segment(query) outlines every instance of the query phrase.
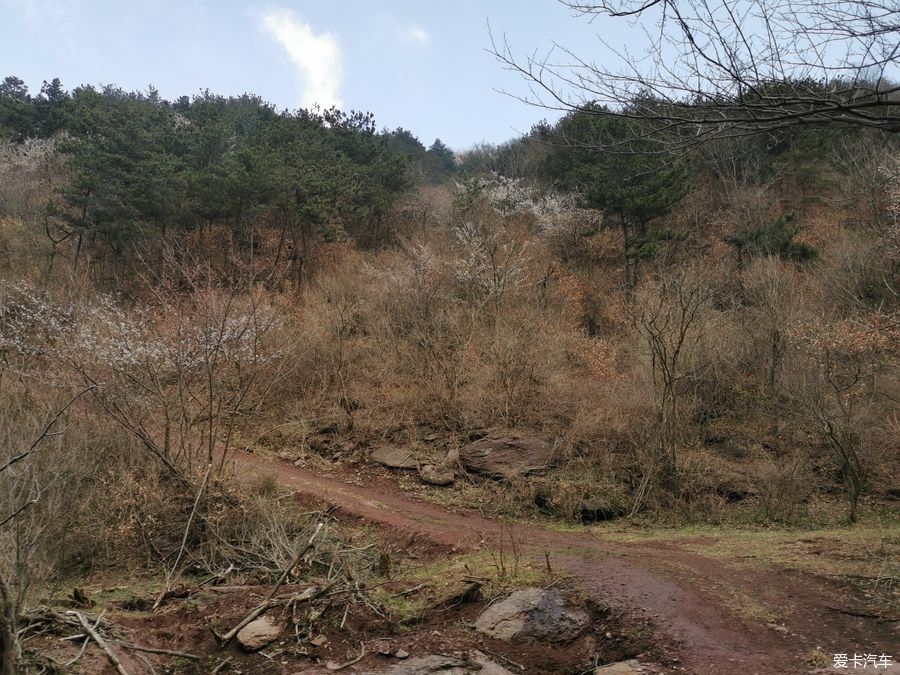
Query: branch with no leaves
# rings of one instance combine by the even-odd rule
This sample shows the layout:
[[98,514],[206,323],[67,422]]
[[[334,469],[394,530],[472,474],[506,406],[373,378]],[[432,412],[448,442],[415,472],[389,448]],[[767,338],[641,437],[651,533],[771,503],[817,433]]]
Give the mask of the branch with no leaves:
[[119,675],[130,675],[124,667],[119,659],[106,642],[99,634],[82,613],[75,611],[69,611],[68,614],[76,617],[85,631],[106,654],[108,658],[115,668]]
[[156,610],[165,598],[170,589],[172,581],[177,578],[178,572],[178,567],[184,552],[192,523],[196,514],[200,501],[205,490],[212,470],[213,464],[211,460],[208,464],[203,480],[199,488],[189,517],[184,532],[179,551],[171,572],[167,577],[166,584],[154,603],[152,609]]
[[614,144],[625,148],[638,137],[658,141],[659,150],[691,147],[716,138],[736,138],[800,126],[861,127],[900,133],[900,88],[892,79],[900,62],[900,4],[895,0],[875,4],[865,0],[784,0],[735,2],[712,0],[680,3],[675,0],[602,0],[595,2],[562,1],[576,16],[625,22],[642,34],[646,53],[634,55],[601,40],[607,58],[580,55],[555,42],[543,58],[537,53],[517,57],[504,38],[500,43],[492,36],[489,50],[505,68],[520,75],[528,85],[529,95],[508,94],[526,103],[553,110],[615,116],[639,122],[629,139],[611,139]]
[[[307,543],[287,566],[266,598],[252,610],[233,628],[223,635],[216,633],[216,637],[221,643],[226,644],[237,635],[240,630],[271,607],[283,601],[273,598],[283,584],[291,570],[298,564],[303,557],[312,547],[325,523],[319,522]],[[327,592],[331,586],[320,589],[313,587],[307,589],[299,596],[291,600],[311,600]]]
[[95,386],[91,385],[80,391],[66,403],[63,407],[58,410],[45,426],[40,434],[30,445],[28,449],[14,456],[4,463],[0,468],[1,473],[16,463],[25,459],[36,451],[41,442],[49,436],[57,435],[58,432],[51,432],[53,427],[66,410],[70,407],[82,396],[89,391],[95,389]]

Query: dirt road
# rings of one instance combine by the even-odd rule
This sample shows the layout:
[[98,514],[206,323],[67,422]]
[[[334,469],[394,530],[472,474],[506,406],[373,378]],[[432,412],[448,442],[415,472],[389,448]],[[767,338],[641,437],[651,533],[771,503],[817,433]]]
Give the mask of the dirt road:
[[[553,566],[576,576],[598,601],[651,621],[666,652],[675,654],[687,673],[746,674],[805,673],[813,670],[808,658],[816,648],[827,654],[867,649],[898,653],[897,624],[840,612],[848,597],[836,583],[826,579],[734,560],[713,558],[686,551],[673,544],[625,544],[606,541],[586,529],[582,531],[556,531],[534,526],[516,525],[511,532],[521,552],[542,558],[549,552]],[[239,455],[235,462],[255,473],[270,472],[283,484],[305,495],[337,507],[345,514],[462,550],[481,546],[496,547],[510,533],[502,524],[475,513],[456,512],[405,496],[387,481],[368,480],[362,486],[300,468],[250,455]]]

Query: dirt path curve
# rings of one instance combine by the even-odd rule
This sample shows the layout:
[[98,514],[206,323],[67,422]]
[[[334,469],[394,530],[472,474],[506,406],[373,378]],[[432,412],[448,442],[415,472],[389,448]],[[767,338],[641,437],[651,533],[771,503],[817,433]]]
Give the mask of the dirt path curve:
[[[833,594],[810,580],[785,571],[730,567],[719,561],[665,545],[612,543],[588,532],[564,532],[517,524],[512,531],[520,551],[542,558],[549,551],[553,567],[576,575],[600,602],[652,621],[661,642],[677,653],[686,672],[704,674],[764,675],[808,672],[802,661],[814,646],[829,650],[828,636],[850,637],[868,629],[848,617],[836,626],[823,607],[835,601]],[[283,485],[334,506],[346,514],[462,550],[481,545],[496,548],[502,534],[508,541],[509,533],[500,522],[487,519],[476,513],[460,513],[410,498],[389,485],[369,480],[363,487],[301,468],[245,454],[235,457],[237,465],[254,473],[272,472]],[[722,600],[734,597],[787,597],[789,604],[781,618],[786,627],[776,630],[763,618],[752,620],[731,608]],[[840,642],[835,649],[858,643]]]

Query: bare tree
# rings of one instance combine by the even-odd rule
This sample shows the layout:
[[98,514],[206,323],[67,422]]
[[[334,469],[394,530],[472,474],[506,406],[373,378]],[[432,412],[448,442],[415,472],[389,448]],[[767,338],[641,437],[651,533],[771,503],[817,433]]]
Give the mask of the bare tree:
[[[14,570],[12,580],[5,579],[4,570],[0,567],[0,675],[14,675],[19,654],[19,646],[17,636],[18,622],[27,586],[27,565],[23,557],[21,538],[17,533],[14,558],[11,562]],[[46,439],[63,434],[55,428],[61,417],[79,398],[93,388],[89,387],[80,391],[54,413],[28,447],[17,451],[10,448],[0,456],[0,476],[6,479],[20,466],[27,462]],[[41,499],[41,485],[26,472],[15,476],[7,481],[10,495],[13,500],[10,513],[0,513],[0,528],[17,525],[17,519]]]
[[[698,373],[697,367],[693,362],[693,352],[704,335],[709,319],[708,311],[716,290],[715,282],[711,274],[690,267],[659,274],[657,283],[644,289],[631,307],[633,325],[649,351],[658,435],[658,463],[656,469],[663,484],[669,487],[676,487],[680,428],[682,421],[686,381]],[[642,486],[639,500],[647,488]]]
[[[878,128],[892,133],[900,131],[900,87],[892,82],[900,64],[900,2],[896,0],[602,0],[598,2],[561,1],[577,15],[593,22],[616,20],[642,32],[647,54],[637,56],[604,43],[607,53],[603,60],[594,60],[555,43],[548,52],[519,58],[505,41],[492,40],[492,52],[508,68],[523,75],[530,87],[530,95],[521,98],[539,106],[566,111],[591,109],[597,114],[612,114],[641,122],[633,136],[664,141],[664,148],[685,147],[715,138],[742,136],[803,125]],[[598,139],[598,144],[623,144],[622,139]]]

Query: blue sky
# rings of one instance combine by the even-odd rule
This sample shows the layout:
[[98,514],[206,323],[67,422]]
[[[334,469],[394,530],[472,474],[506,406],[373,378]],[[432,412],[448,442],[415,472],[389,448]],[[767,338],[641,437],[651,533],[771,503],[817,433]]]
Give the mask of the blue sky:
[[[534,122],[553,115],[496,92],[498,88],[526,94],[525,82],[502,67],[485,49],[490,46],[487,23],[498,36],[505,33],[518,54],[547,49],[555,39],[580,54],[597,53],[596,33],[606,27],[572,17],[569,9],[553,0],[458,0],[454,3],[398,0],[278,0],[271,2],[224,0],[0,0],[0,76],[19,75],[35,92],[44,80],[59,76],[67,88],[83,83],[114,83],[126,89],[144,89],[152,82],[166,99],[207,89],[220,94],[256,93],[281,108],[295,108],[314,100],[374,112],[379,126],[409,128],[427,145],[437,136],[458,150],[479,142],[501,142],[528,130]],[[616,35],[603,36],[616,45]]]

